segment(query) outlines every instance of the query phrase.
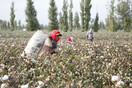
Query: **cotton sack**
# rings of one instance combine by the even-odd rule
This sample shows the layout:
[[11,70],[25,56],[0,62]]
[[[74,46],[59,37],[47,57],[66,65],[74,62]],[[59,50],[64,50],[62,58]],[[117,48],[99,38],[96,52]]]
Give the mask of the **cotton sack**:
[[25,49],[24,50],[24,51],[21,55],[23,58],[26,54],[26,58],[27,57],[31,59],[35,59],[33,58],[37,57],[39,52],[42,47],[43,44],[47,37],[47,34],[45,34],[40,30],[39,30],[35,32],[29,41]]

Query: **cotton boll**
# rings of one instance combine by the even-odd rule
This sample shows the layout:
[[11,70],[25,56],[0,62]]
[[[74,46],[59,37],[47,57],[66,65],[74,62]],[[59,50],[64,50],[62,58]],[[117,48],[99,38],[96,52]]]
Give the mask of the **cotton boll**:
[[26,29],[23,29],[23,31],[26,31]]
[[104,57],[105,56],[101,56],[99,57],[103,59]]
[[129,84],[130,88],[132,88],[132,83]]
[[49,75],[46,79],[46,81],[49,81],[50,80],[50,76]]
[[107,50],[108,49],[111,47],[107,46]]
[[39,62],[33,59],[32,60],[33,63],[37,63]]
[[118,81],[119,80],[119,76],[112,76],[111,80],[114,81]]
[[10,46],[14,47],[16,45],[13,44]]
[[41,86],[37,86],[39,87],[35,87],[38,88],[43,88]]
[[4,75],[4,77],[2,77],[2,80],[5,80],[3,81],[8,80],[9,76],[8,78],[8,75]]
[[1,85],[1,88],[6,88],[6,84],[5,83]]
[[6,66],[4,64],[0,64],[0,68],[4,68]]
[[27,85],[22,85],[21,88],[28,88],[29,84],[25,84]]
[[63,49],[59,48],[59,52],[60,51]]
[[43,81],[38,81],[39,86],[42,86],[44,84]]
[[123,81],[119,80],[116,85],[118,87],[125,85],[124,84],[124,82]]

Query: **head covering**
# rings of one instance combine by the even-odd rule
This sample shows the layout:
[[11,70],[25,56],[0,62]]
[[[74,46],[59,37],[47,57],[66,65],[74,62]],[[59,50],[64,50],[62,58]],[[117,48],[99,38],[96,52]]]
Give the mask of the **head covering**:
[[57,41],[55,38],[55,36],[62,36],[62,34],[59,34],[61,33],[57,30],[53,30],[50,35],[49,37],[52,37],[53,40],[57,42],[56,43],[61,39],[59,37]]
[[89,32],[93,32],[92,27],[89,31]]
[[69,36],[67,40],[68,41],[72,41],[72,40]]

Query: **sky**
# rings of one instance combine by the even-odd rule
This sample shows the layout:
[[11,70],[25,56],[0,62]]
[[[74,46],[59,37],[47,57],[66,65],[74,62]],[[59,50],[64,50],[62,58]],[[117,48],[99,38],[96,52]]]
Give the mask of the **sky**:
[[[22,25],[23,24],[26,24],[25,20],[26,18],[25,12],[27,1],[25,0],[0,0],[0,19],[8,21],[10,21],[10,10],[12,1],[14,1],[14,5],[15,15],[16,15],[15,20],[21,20]],[[47,25],[49,21],[48,17],[48,13],[49,5],[50,0],[33,0],[35,9],[37,12],[37,18],[40,24]],[[108,0],[91,0],[92,7],[91,10],[91,18],[95,18],[97,12],[99,15],[99,21],[103,21],[104,23],[106,16],[107,18],[107,11],[108,13],[107,6],[106,7]],[[72,12],[73,10],[73,16],[77,10],[78,14],[79,12],[79,18],[80,16],[80,4],[81,0],[73,0],[73,7]],[[55,0],[55,3],[57,7],[57,12],[59,12],[57,13],[62,12],[63,0]],[[69,5],[70,4],[70,0],[68,0]]]

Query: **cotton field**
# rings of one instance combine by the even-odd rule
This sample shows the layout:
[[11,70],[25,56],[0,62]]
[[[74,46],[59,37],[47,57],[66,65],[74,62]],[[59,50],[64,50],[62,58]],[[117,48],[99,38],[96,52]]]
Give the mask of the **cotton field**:
[[[132,88],[132,33],[123,32],[119,31],[114,33],[105,31],[100,31],[96,33],[94,33],[94,40],[93,42],[89,41],[86,40],[86,32],[62,32],[62,37],[58,44],[57,53],[51,56],[49,56],[45,54],[45,58],[36,58],[34,59],[38,62],[34,63],[28,59],[21,57],[21,55],[23,51],[29,40],[35,32],[19,31],[0,31],[0,87],[3,88]],[[74,42],[68,42],[67,39],[70,36],[74,38]],[[49,35],[50,33],[51,32],[43,31],[45,33]]]

